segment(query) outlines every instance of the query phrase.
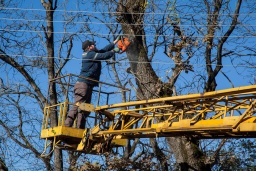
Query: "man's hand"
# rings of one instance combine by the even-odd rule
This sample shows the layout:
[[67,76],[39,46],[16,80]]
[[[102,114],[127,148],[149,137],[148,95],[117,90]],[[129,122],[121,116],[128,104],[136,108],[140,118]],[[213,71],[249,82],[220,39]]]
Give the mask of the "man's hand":
[[117,47],[112,50],[116,53],[119,53],[120,49]]
[[119,34],[115,40],[114,39],[114,44],[116,44],[121,38],[121,36]]

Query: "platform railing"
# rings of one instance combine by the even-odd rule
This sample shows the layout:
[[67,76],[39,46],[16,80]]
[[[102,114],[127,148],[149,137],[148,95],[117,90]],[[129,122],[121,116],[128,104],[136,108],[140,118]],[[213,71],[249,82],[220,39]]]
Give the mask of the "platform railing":
[[[94,102],[92,102],[95,107],[101,105],[108,105],[110,101],[109,99],[110,99],[112,95],[120,94],[119,100],[121,100],[126,99],[122,102],[126,102],[130,101],[130,97],[131,93],[130,89],[125,88],[123,87],[108,83],[91,79],[89,78],[78,76],[74,74],[67,74],[67,75],[56,78],[53,79],[49,81],[49,88],[51,84],[55,84],[57,92],[58,102],[57,104],[50,104],[49,100],[50,94],[50,92],[48,92],[48,101],[44,109],[44,115],[42,125],[42,129],[46,129],[50,127],[50,114],[53,110],[57,111],[58,120],[58,124],[55,126],[63,126],[68,112],[72,105],[76,105],[73,101],[74,98],[71,98],[74,96],[73,91],[74,86],[78,78],[81,78],[92,81],[97,82],[99,86],[98,89],[94,89],[93,91],[94,95],[96,93],[95,97]],[[98,113],[95,113],[95,115],[89,117],[94,119],[94,126],[98,124],[99,121],[97,121],[98,117]],[[104,85],[109,87],[108,89],[104,89]],[[105,103],[103,102],[102,97],[105,97]],[[75,127],[76,121],[76,119],[73,126],[74,127]]]

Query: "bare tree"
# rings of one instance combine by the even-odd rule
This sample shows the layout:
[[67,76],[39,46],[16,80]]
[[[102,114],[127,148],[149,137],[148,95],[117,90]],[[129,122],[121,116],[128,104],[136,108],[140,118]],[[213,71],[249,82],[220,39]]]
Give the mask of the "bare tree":
[[[55,51],[57,46],[54,37],[54,12],[57,7],[58,1],[49,1],[47,2],[42,0],[41,4],[45,11],[46,24],[42,19],[43,15],[31,12],[27,13],[27,10],[19,10],[11,9],[12,5],[22,5],[20,4],[15,4],[15,1],[11,1],[2,12],[7,15],[10,14],[16,19],[7,21],[4,31],[1,31],[1,39],[2,44],[0,50],[1,65],[6,68],[1,71],[6,73],[6,77],[1,79],[1,99],[2,103],[1,108],[3,112],[3,116],[0,121],[1,128],[6,132],[5,136],[11,139],[12,150],[21,151],[17,148],[27,149],[23,152],[33,155],[44,163],[36,166],[34,169],[46,168],[48,170],[63,170],[62,151],[57,149],[54,152],[54,167],[51,163],[51,155],[47,157],[42,157],[43,142],[39,141],[41,120],[44,105],[47,103],[52,105],[57,103],[57,96],[55,84],[49,85],[51,92],[48,100],[46,90],[48,80],[55,78],[63,73],[63,69],[69,60],[71,50],[73,45],[72,40],[72,34],[64,35],[60,42],[60,47],[57,55]],[[57,126],[57,116],[56,111],[52,111],[51,118],[51,126]],[[38,75],[43,75],[47,72],[47,77],[43,79],[38,79]],[[34,25],[33,19],[40,22]],[[63,47],[68,47],[65,51]],[[10,147],[6,146],[5,148],[6,150]],[[23,156],[20,152],[18,155]],[[63,26],[67,28],[67,24]],[[32,34],[25,34],[27,32]],[[42,83],[44,87],[41,88]],[[13,77],[9,74],[12,73]],[[28,100],[30,105],[27,104]],[[19,17],[23,19],[17,19]],[[66,53],[66,56],[62,55]],[[69,23],[70,21],[65,22]]]
[[[145,34],[145,28],[143,27],[145,8],[148,2],[146,1],[124,1],[120,0],[118,4],[117,12],[119,12],[118,20],[122,26],[124,34],[128,35],[132,43],[127,51],[127,55],[131,66],[131,71],[135,78],[137,86],[137,99],[148,99],[162,96],[163,88],[166,87],[166,83],[159,81],[160,80],[151,66],[148,56],[143,37]],[[237,0],[235,9],[229,9],[230,2],[228,1],[216,0],[218,1],[204,1],[207,16],[206,25],[206,32],[201,32],[203,37],[201,46],[205,48],[205,56],[206,70],[208,75],[205,79],[205,91],[211,91],[215,90],[217,85],[216,78],[222,67],[222,62],[224,57],[232,54],[232,50],[227,50],[223,53],[223,49],[228,39],[238,24],[238,18],[242,0]],[[194,55],[197,47],[200,40],[193,36],[194,34],[180,27],[183,18],[171,17],[170,18],[166,17],[168,22],[173,26],[173,34],[178,36],[172,39],[168,52],[166,50],[166,55],[174,61],[175,66],[172,70],[172,75],[169,79],[167,85],[170,90],[175,86],[176,82],[182,71],[188,72],[193,71],[193,67],[189,63]],[[172,150],[173,151],[180,170],[211,170],[212,165],[217,161],[218,155],[216,155],[212,163],[206,162],[207,156],[203,153],[199,147],[199,140],[182,137],[176,138],[168,138],[168,141]],[[153,148],[158,160],[162,163],[165,163],[165,158],[163,153],[154,142],[154,140],[151,140]],[[227,25],[222,32],[220,21],[223,21],[225,16],[229,22],[225,24]],[[200,31],[196,23],[197,16],[191,16],[191,20],[195,22],[195,31]],[[216,150],[216,154],[218,154],[225,141],[225,139]],[[168,170],[164,164],[160,167],[164,170]],[[216,39],[217,31],[221,30],[220,37],[219,35]],[[156,31],[155,35],[159,35],[158,29]],[[196,4],[201,3],[198,1],[193,2]],[[172,92],[168,90],[170,96]],[[202,5],[198,5],[202,9]],[[224,17],[219,15],[225,15]],[[213,65],[216,67],[213,69]]]

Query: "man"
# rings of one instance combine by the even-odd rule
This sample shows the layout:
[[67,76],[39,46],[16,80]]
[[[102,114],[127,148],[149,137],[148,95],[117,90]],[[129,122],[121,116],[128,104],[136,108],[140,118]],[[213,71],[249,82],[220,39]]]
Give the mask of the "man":
[[[80,76],[83,77],[91,78],[91,79],[99,81],[101,72],[101,64],[102,60],[105,60],[111,58],[114,54],[119,52],[119,48],[114,48],[115,44],[117,43],[121,36],[117,36],[119,37],[112,43],[111,43],[103,48],[104,49],[98,50],[96,47],[95,42],[91,41],[88,40],[82,43],[83,54],[82,55],[82,67],[80,72]],[[93,81],[85,79],[79,77],[74,87],[74,95],[75,100],[74,104],[78,103],[76,102],[81,102],[90,103],[93,89],[94,86],[98,86],[98,82]],[[86,117],[91,113],[89,112],[80,111],[76,105],[73,105],[67,116],[66,120],[65,121],[65,126],[71,127],[73,124],[76,117],[77,117],[77,128],[84,129],[85,125]]]

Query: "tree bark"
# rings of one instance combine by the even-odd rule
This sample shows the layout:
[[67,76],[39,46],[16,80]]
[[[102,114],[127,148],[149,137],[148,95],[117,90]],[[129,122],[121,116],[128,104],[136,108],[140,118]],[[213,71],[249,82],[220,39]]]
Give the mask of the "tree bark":
[[[141,100],[144,99],[150,99],[155,97],[159,97],[157,92],[159,92],[158,88],[162,84],[159,80],[149,61],[147,56],[147,52],[143,44],[143,40],[142,36],[144,35],[143,20],[143,14],[145,11],[145,7],[146,1],[136,0],[128,0],[124,6],[120,0],[119,2],[117,11],[121,13],[118,20],[121,24],[124,35],[126,35],[131,43],[129,47],[126,52],[128,58],[130,62],[131,70],[130,72],[133,74],[136,81],[137,87],[137,99]],[[161,164],[162,170],[168,170],[166,159],[165,155],[160,149],[154,139],[151,140],[152,147],[156,154],[157,159]]]
[[[139,100],[144,99],[148,99],[158,97],[161,95],[161,90],[158,89],[164,84],[158,77],[150,64],[147,55],[146,50],[143,44],[142,36],[144,35],[143,20],[143,15],[145,8],[145,1],[133,0],[127,0],[125,6],[119,1],[118,11],[120,14],[118,20],[121,24],[124,35],[128,35],[129,39],[132,42],[126,52],[129,60],[130,61],[131,71],[135,78],[138,87],[137,90],[137,97]],[[197,145],[190,141],[181,137],[179,138],[172,138],[168,139],[171,147],[179,164],[181,170],[190,170],[196,169],[199,171],[210,171],[206,165],[204,165],[204,156],[199,149]],[[155,141],[156,140],[151,140],[151,144],[157,158],[161,165],[162,170],[167,170],[168,168],[166,164],[166,158],[164,154],[160,149]],[[177,71],[178,75],[173,76],[170,80],[174,80],[171,86],[174,86],[174,84],[177,79],[179,74],[185,68],[180,68],[181,63],[180,54],[178,52],[174,60],[177,64]]]
[[4,162],[0,157],[0,171],[8,171],[8,167],[7,167]]
[[[57,0],[53,1],[49,1],[48,3],[44,2],[44,0],[41,0],[41,2],[44,7],[46,11],[47,26],[46,29],[44,27],[46,41],[46,45],[48,56],[48,81],[52,80],[55,76],[55,67],[54,62],[55,60],[54,55],[55,57],[54,48],[54,32],[53,17],[54,11],[57,7]],[[56,171],[61,171],[63,170],[62,151],[58,149],[55,148],[54,153],[54,162],[55,166],[54,166]],[[49,101],[50,105],[53,105],[57,103],[57,98],[56,87],[55,83],[51,83],[50,85],[49,83]],[[56,110],[52,110],[50,115],[51,127],[57,126],[58,123],[57,114]]]

